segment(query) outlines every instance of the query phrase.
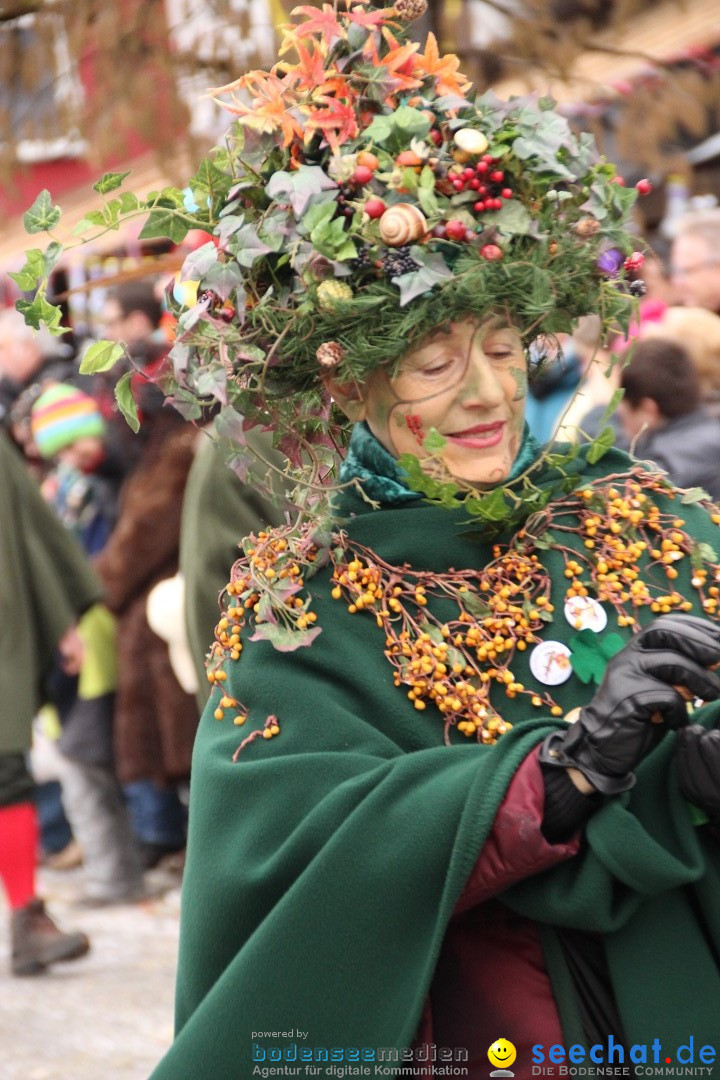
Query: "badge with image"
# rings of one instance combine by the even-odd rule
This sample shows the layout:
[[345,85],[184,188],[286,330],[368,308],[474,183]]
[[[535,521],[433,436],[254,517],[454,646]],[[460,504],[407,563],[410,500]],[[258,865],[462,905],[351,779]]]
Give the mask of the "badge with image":
[[514,1077],[514,1073],[507,1068],[515,1062],[517,1056],[515,1046],[509,1041],[503,1038],[499,1038],[488,1048],[488,1057],[491,1064],[496,1067],[489,1075],[492,1077]]

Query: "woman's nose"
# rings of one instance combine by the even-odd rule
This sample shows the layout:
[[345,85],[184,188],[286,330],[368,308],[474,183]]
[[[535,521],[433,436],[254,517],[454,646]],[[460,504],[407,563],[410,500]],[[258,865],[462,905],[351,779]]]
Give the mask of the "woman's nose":
[[504,398],[503,388],[497,372],[492,363],[480,347],[473,346],[469,356],[467,369],[460,396],[464,406],[473,407],[492,408],[501,403]]

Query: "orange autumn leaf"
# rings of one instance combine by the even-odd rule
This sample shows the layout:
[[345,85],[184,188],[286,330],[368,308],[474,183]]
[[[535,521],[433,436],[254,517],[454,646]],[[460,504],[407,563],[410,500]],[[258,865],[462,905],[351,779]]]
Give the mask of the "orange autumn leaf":
[[371,11],[364,12],[361,7],[353,7],[347,14],[347,19],[352,22],[369,29],[386,24],[388,19],[394,14],[394,7],[378,9]]
[[385,56],[381,57],[378,52],[376,43],[372,37],[368,39],[364,53],[374,67],[379,69],[384,68],[389,72],[393,86],[393,91],[415,89],[422,87],[422,81],[411,74],[417,64],[416,54],[419,47],[418,43],[412,42],[401,45],[396,45],[396,41],[388,31],[386,39],[393,46]]
[[263,133],[272,133],[280,129],[283,134],[283,146],[287,147],[297,135],[301,140],[304,134],[302,126],[291,110],[297,107],[297,103],[293,96],[289,94],[286,83],[273,74],[261,72],[252,72],[237,81],[236,88],[248,90],[254,97],[251,105],[233,98],[231,103],[221,102],[226,109],[239,117],[241,123]]
[[306,139],[308,134],[313,135],[318,131],[322,132],[333,152],[337,152],[341,144],[348,140],[356,137],[359,132],[358,120],[354,107],[331,97],[324,97],[320,99],[328,106],[323,109],[316,109],[311,112],[305,123]]
[[342,99],[353,103],[357,98],[357,94],[350,85],[345,77],[341,75],[337,75],[329,78],[317,88],[317,92],[312,96],[319,100],[324,100],[320,95],[332,96],[336,99]]
[[469,81],[459,70],[459,58],[453,53],[440,56],[436,37],[431,31],[427,37],[425,53],[418,56],[418,70],[435,79],[436,90],[439,95],[452,94],[465,95],[470,85]]
[[299,63],[293,65],[286,62],[277,64],[276,68],[284,72],[286,76],[288,85],[300,90],[313,90],[323,85],[329,74],[325,68],[325,55],[319,43],[315,43],[315,48],[311,50],[305,47],[299,40],[294,46],[299,56]]
[[[321,10],[309,5],[305,5],[294,8],[291,13],[293,16],[298,15],[306,16],[305,21],[294,28],[294,37],[298,40],[318,33],[329,47],[335,40],[346,37],[346,33],[342,25],[338,20],[334,9],[331,4],[324,3]],[[284,42],[282,51],[286,51]]]

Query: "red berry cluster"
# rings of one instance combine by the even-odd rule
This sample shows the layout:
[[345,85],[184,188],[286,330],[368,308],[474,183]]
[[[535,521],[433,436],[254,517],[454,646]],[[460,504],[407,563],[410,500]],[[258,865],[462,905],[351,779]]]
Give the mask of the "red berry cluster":
[[458,193],[468,190],[476,192],[478,197],[472,208],[477,212],[494,211],[501,209],[503,199],[510,199],[513,195],[513,191],[506,183],[504,170],[492,167],[497,165],[498,159],[485,153],[474,167],[468,166],[461,173],[453,175],[452,180],[453,186]]

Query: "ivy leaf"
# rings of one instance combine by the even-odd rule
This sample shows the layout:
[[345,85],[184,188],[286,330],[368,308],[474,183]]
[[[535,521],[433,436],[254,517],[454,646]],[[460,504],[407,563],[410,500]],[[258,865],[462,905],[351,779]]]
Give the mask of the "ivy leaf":
[[435,285],[450,279],[453,275],[446,265],[441,255],[435,254],[427,258],[425,264],[418,269],[392,278],[393,283],[400,289],[400,306],[403,307],[416,297],[430,291]]
[[16,282],[21,291],[26,292],[34,291],[42,279],[49,275],[56,264],[62,252],[62,245],[53,240],[48,246],[44,253],[39,249],[32,249],[25,252],[26,262],[19,272],[9,272],[8,276]]
[[193,223],[175,208],[168,207],[151,210],[147,221],[139,235],[139,239],[150,239],[159,237],[168,239],[175,243],[181,243],[187,234],[193,227]]
[[265,187],[266,194],[273,200],[280,201],[279,197],[285,194],[297,218],[302,217],[312,198],[330,190],[335,190],[337,186],[336,182],[330,179],[321,167],[302,165],[292,173],[281,171],[276,172]]
[[436,428],[431,428],[430,431],[423,441],[423,448],[427,453],[432,455],[440,453],[445,447],[447,442],[446,438],[438,432]]
[[502,488],[497,488],[485,497],[473,497],[466,500],[465,507],[472,515],[492,521],[500,521],[509,516],[510,509],[506,501]]
[[210,241],[202,245],[187,255],[183,262],[180,273],[182,281],[200,280],[218,260],[217,248],[214,243]]
[[702,487],[693,487],[686,490],[682,496],[681,501],[682,505],[691,505],[706,500],[711,500],[709,495]]
[[189,181],[187,185],[195,198],[199,195],[210,199],[211,213],[214,213],[216,208],[223,204],[233,184],[233,178],[228,174],[223,172],[209,159],[205,158],[201,162],[196,173]]
[[322,631],[322,627],[314,627],[305,631],[291,629],[283,626],[264,623],[257,625],[254,633],[249,640],[254,641],[268,640],[278,652],[290,652],[302,647],[309,646]]
[[600,427],[603,431],[610,418],[614,413],[624,396],[624,388],[618,387],[612,395],[604,411],[600,420]]
[[692,570],[697,570],[704,567],[709,563],[715,566],[718,561],[718,556],[715,550],[709,543],[703,542],[697,542],[692,545],[690,553]]
[[[231,261],[222,263],[218,262],[211,266],[204,277],[204,285],[215,292],[224,302],[234,290],[238,290],[238,302],[236,308],[244,304],[245,292],[241,287],[243,280],[242,270],[236,261]],[[238,253],[239,258],[242,253]]]
[[584,685],[593,681],[599,685],[604,674],[608,661],[624,647],[625,643],[620,635],[612,632],[605,634],[598,634],[589,629],[584,629],[572,637],[568,643],[571,650],[570,663],[575,673]]
[[529,211],[516,199],[504,201],[500,210],[493,215],[493,225],[506,235],[528,235],[533,231],[534,223]]
[[345,230],[343,218],[337,218],[332,220],[324,220],[314,227],[310,234],[310,238],[317,251],[329,258],[340,260],[352,258],[358,254],[354,243]]
[[96,183],[92,185],[93,189],[100,194],[104,194],[114,190],[121,186],[124,181],[131,172],[127,171],[122,173],[110,172],[106,172]]
[[84,374],[92,374],[110,370],[125,353],[124,346],[120,343],[107,340],[101,340],[90,345],[84,353],[79,366],[79,373]]
[[132,372],[128,370],[119,380],[115,387],[115,396],[119,409],[133,432],[137,433],[140,427],[140,423],[137,409],[137,405],[133,396],[131,386]]
[[32,301],[20,299],[16,302],[15,307],[23,316],[27,325],[39,330],[44,325],[55,337],[69,332],[69,328],[61,325],[62,313],[61,308],[48,302],[43,292],[39,291]]
[[[238,262],[242,267],[251,268],[256,259],[274,250],[267,244],[261,240],[254,225],[248,222],[235,232],[232,238],[232,242],[229,246]],[[239,280],[243,280],[241,274]]]
[[23,224],[26,231],[31,234],[47,231],[55,227],[61,218],[61,209],[57,206],[53,206],[50,192],[44,188],[39,194],[32,205],[23,216]]
[[108,203],[105,209],[105,214],[106,220],[110,217],[114,223],[121,214],[126,214],[138,210],[141,206],[140,200],[133,192],[123,192],[119,196]]
[[381,145],[387,145],[396,149],[409,145],[412,138],[424,138],[430,130],[431,124],[425,115],[419,110],[405,105],[398,108],[390,115],[377,115],[364,133],[364,137]]
[[614,444],[615,440],[615,433],[613,428],[608,425],[601,432],[594,441],[590,445],[587,455],[587,459],[590,464],[596,464]]
[[82,235],[92,228],[105,225],[105,219],[102,211],[88,211],[72,230],[73,235]]

